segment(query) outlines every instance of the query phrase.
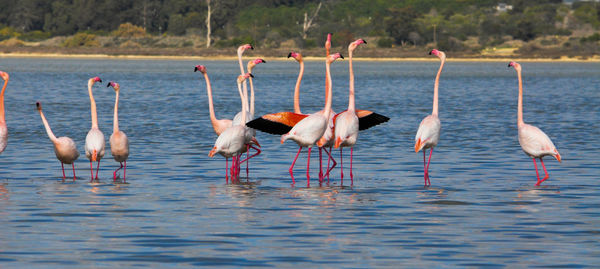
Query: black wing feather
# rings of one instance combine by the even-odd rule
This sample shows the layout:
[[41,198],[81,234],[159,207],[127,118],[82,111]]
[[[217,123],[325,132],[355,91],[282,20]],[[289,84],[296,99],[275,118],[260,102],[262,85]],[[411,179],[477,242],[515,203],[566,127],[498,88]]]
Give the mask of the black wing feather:
[[267,120],[262,118],[258,118],[246,123],[246,126],[253,128],[260,131],[276,135],[280,135],[288,133],[288,132],[293,128],[289,126],[284,124],[272,121]]
[[386,116],[374,112],[369,115],[361,118],[359,118],[359,130],[365,130],[377,125],[381,124],[385,122],[389,121],[390,118]]

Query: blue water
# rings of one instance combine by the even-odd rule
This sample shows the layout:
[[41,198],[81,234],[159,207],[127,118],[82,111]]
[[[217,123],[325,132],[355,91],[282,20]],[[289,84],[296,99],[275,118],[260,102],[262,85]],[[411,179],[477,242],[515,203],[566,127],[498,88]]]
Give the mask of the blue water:
[[[441,79],[440,96],[441,139],[433,154],[430,169],[432,187],[423,188],[422,155],[414,152],[414,136],[421,119],[431,112],[433,81],[439,62],[355,62],[357,106],[391,117],[389,122],[360,133],[354,153],[354,180],[351,186],[348,169],[342,185],[337,167],[332,173],[331,183],[318,186],[316,150],[311,157],[311,186],[306,185],[304,153],[295,168],[296,184],[292,188],[288,168],[298,147],[291,141],[281,145],[277,136],[258,132],[263,154],[251,160],[250,177],[237,184],[225,184],[223,157],[207,158],[216,138],[209,122],[205,84],[201,74],[192,72],[196,64],[206,64],[212,82],[217,118],[231,118],[241,108],[235,82],[239,69],[234,61],[73,60],[0,58],[0,68],[11,76],[5,99],[10,144],[0,156],[0,268],[162,267],[178,268],[195,266],[296,268],[300,266],[338,268],[407,267],[596,267],[600,262],[600,162],[600,91],[600,63],[522,63],[525,89],[524,121],[542,128],[557,145],[564,162],[546,158],[550,179],[537,188],[532,162],[519,148],[516,125],[517,83],[515,70],[507,68],[507,62],[448,62]],[[111,134],[114,91],[105,84],[112,79],[121,84],[120,126],[132,142],[127,174],[129,184],[112,184],[112,171],[118,166],[108,151],[101,163],[99,184],[89,184],[89,163],[83,154],[76,163],[78,181],[61,183],[61,170],[34,104],[39,100],[56,135],[73,137],[81,153],[91,124],[86,79],[98,75],[105,82],[94,87],[101,129],[107,138]],[[258,114],[292,110],[292,98],[298,65],[293,61],[268,60],[254,69]],[[303,112],[315,112],[323,107],[324,63],[308,62],[300,98]],[[347,60],[333,63],[334,110],[341,111],[347,106]]]

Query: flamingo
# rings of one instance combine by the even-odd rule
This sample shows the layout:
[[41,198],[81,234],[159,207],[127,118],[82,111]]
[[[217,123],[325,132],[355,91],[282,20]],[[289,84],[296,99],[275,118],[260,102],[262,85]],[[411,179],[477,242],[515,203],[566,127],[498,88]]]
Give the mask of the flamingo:
[[298,114],[302,114],[301,111],[300,107],[299,100],[300,87],[304,72],[304,62],[301,53],[291,51],[288,55],[288,58],[292,57],[293,58],[299,63],[300,68],[299,73],[295,87],[294,94],[294,113]]
[[86,157],[90,160],[90,166],[92,178],[91,181],[95,180],[94,179],[93,172],[93,166],[92,162],[96,161],[97,163],[96,175],[95,179],[98,180],[98,172],[101,158],[103,158],[105,151],[105,141],[103,133],[99,130],[96,108],[96,104],[92,93],[92,89],[93,85],[97,82],[103,82],[98,76],[88,79],[88,90],[90,99],[91,107],[91,114],[92,126],[86,137],[86,141],[85,146]]
[[4,82],[0,95],[0,153],[2,153],[5,149],[7,145],[8,133],[5,117],[4,100],[5,89],[6,89],[9,79],[9,74],[5,72],[1,71],[0,72],[0,76],[4,81]]
[[206,82],[206,86],[209,104],[209,110],[211,123],[216,134],[220,135],[223,131],[232,126],[232,120],[228,119],[220,119],[220,120],[216,118],[213,103],[212,90],[209,78],[207,72],[206,67],[202,65],[196,65],[194,71],[194,72],[198,71],[203,74]]
[[79,156],[75,142],[71,138],[67,137],[61,137],[57,138],[53,133],[42,111],[42,105],[40,102],[36,102],[36,106],[38,111],[40,115],[46,131],[48,135],[54,146],[55,154],[57,158],[61,163],[62,170],[63,176],[63,183],[66,179],[64,168],[64,164],[71,164],[73,169],[73,181],[76,181],[74,162]]
[[[561,163],[561,156],[550,138],[541,130],[538,127],[524,123],[523,118],[523,89],[521,71],[521,66],[518,62],[511,61],[508,65],[509,69],[512,66],[517,71],[519,92],[518,99],[518,116],[517,114],[518,138],[519,142],[523,151],[532,158],[536,172],[537,180],[535,186],[539,186],[544,181],[550,177],[546,169],[542,158],[546,156],[551,156],[555,158]],[[545,174],[544,178],[540,180],[539,173],[537,167],[536,158],[539,158]]]
[[[309,172],[310,158],[310,154],[312,147],[323,135],[327,129],[331,110],[332,83],[326,84],[326,97],[325,108],[318,112],[309,115],[301,120],[287,133],[281,136],[281,143],[283,144],[286,140],[290,139],[294,141],[299,145],[299,149],[289,169],[289,172],[292,178],[294,184],[295,184],[295,180],[293,176],[293,168],[298,157],[303,147],[308,147],[307,173],[307,185],[310,185],[310,176]],[[343,58],[342,54],[336,53],[326,58],[326,72],[328,76],[327,80],[331,80],[330,75],[330,64],[339,58]]]
[[349,44],[348,48],[349,60],[349,96],[348,109],[336,115],[334,119],[335,133],[335,149],[340,148],[340,156],[341,178],[343,181],[343,156],[342,147],[350,147],[350,173],[351,181],[353,181],[352,165],[353,147],[356,143],[359,129],[359,120],[355,108],[355,100],[354,77],[352,59],[353,51],[361,44],[366,44],[366,41],[362,39],[357,39],[357,40]]
[[[220,134],[215,143],[213,148],[209,153],[209,157],[213,157],[217,152],[226,158],[235,157],[242,153],[246,146],[245,138],[246,128],[244,125],[232,125]],[[243,76],[239,75],[237,80],[238,90],[241,99],[242,107],[242,121],[245,121],[247,116],[247,111],[246,104],[242,90],[242,82],[252,75],[248,73]],[[238,177],[238,168],[235,161],[232,164],[231,176],[233,183],[234,177]],[[226,166],[226,174],[228,169]]]
[[119,130],[118,117],[118,106],[119,100],[120,84],[111,81],[107,84],[107,88],[112,86],[115,91],[116,96],[115,101],[114,113],[113,126],[113,132],[110,137],[109,142],[110,140],[111,153],[116,161],[120,163],[120,167],[114,171],[113,176],[113,182],[116,182],[116,175],[117,171],[123,168],[123,182],[126,183],[126,161],[129,155],[129,141],[125,133]]
[[[421,122],[415,138],[415,152],[423,151],[424,175],[425,186],[431,186],[428,170],[433,149],[437,144],[439,140],[440,131],[441,127],[441,123],[438,117],[438,96],[439,80],[446,58],[445,53],[436,49],[434,49],[428,54],[437,56],[441,61],[439,69],[435,80],[434,89],[433,105],[432,114],[424,118]],[[430,148],[429,160],[425,164],[426,156],[426,149]]]

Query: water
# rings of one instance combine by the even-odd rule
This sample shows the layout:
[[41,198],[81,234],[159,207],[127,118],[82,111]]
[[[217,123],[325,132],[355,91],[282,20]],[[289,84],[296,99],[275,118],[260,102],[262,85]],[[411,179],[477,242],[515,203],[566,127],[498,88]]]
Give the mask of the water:
[[[600,72],[599,63],[523,63],[525,94],[525,121],[543,129],[559,148],[564,162],[545,159],[551,178],[540,187],[534,187],[535,174],[531,160],[522,152],[517,141],[516,118],[517,89],[516,72],[504,62],[448,63],[441,78],[440,95],[441,140],[434,152],[430,169],[432,188],[423,188],[422,155],[413,152],[414,136],[421,119],[430,113],[436,62],[359,62],[355,63],[357,106],[392,117],[389,122],[360,133],[354,156],[354,181],[351,187],[348,169],[342,185],[337,167],[329,185],[318,186],[316,154],[312,153],[312,179],[310,187],[305,186],[305,153],[295,169],[297,184],[293,188],[287,170],[298,147],[290,142],[280,145],[278,137],[259,132],[263,154],[251,161],[250,178],[238,184],[225,184],[223,158],[206,156],[216,138],[210,125],[204,80],[192,68],[197,64],[206,64],[213,86],[217,118],[231,118],[240,108],[235,82],[238,68],[232,61],[72,60],[66,59],[0,59],[0,69],[10,73],[11,79],[6,92],[7,121],[10,135],[8,148],[0,156],[0,265],[4,268],[48,267],[57,268],[154,266],[159,267],[216,266],[229,267],[328,267],[332,268],[411,267],[593,267],[600,264],[600,190],[598,182],[600,129],[599,96]],[[131,151],[127,174],[129,184],[112,185],[112,171],[117,167],[108,150],[100,165],[101,184],[89,184],[89,164],[83,155],[76,163],[78,181],[62,183],[60,167],[35,108],[35,101],[43,102],[45,113],[56,135],[73,137],[81,153],[90,123],[89,101],[86,86],[87,79],[98,74],[105,82],[94,87],[101,129],[108,138],[111,132],[114,91],[104,85],[111,79],[121,84],[120,127],[131,139]],[[258,115],[292,109],[292,94],[298,69],[295,61],[268,61],[254,68]],[[310,113],[323,107],[323,62],[308,62],[301,97],[302,110]],[[333,63],[334,109],[341,112],[347,105],[347,61]]]

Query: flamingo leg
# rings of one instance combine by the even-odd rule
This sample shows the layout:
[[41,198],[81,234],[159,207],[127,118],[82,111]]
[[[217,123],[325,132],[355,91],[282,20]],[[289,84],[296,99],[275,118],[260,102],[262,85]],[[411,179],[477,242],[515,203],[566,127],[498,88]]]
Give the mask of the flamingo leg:
[[249,162],[248,160],[250,159],[249,154],[250,146],[248,143],[247,147],[247,151],[246,154],[247,152],[246,158],[247,162],[246,163],[246,167],[247,179],[249,176]]
[[94,181],[93,172],[93,165],[91,160],[90,159],[90,164],[91,178],[90,182],[93,182]]
[[250,145],[250,149],[251,148],[257,151],[256,153],[248,157],[240,162],[241,163],[243,163],[256,156],[260,154],[261,154],[262,151],[258,148],[254,147],[255,146]]
[[298,157],[301,151],[302,147],[299,147],[299,149],[295,157],[295,158],[290,167],[289,170],[290,175],[293,181],[292,185],[296,184],[295,183],[295,180],[293,174],[293,168]]
[[330,159],[331,160],[333,164],[329,170],[327,172],[327,176],[329,181],[329,174],[332,169],[333,171],[333,169],[337,164],[337,163],[333,157],[332,154],[332,148],[331,146],[329,151],[328,152],[325,148],[326,154],[327,152],[329,157],[328,161],[328,163]]
[[73,173],[73,181],[76,181],[75,170],[74,166],[74,162],[72,163]]
[[324,149],[327,153],[328,155],[326,175],[329,183],[329,181],[330,163],[332,158],[331,157],[331,153],[330,155],[331,150],[331,146],[330,148],[330,152],[327,152],[327,149],[324,148]]
[[123,165],[120,161],[120,167],[116,169],[113,173],[113,182],[116,182],[116,178],[117,178],[116,174],[119,170],[123,168]]
[[64,165],[61,161],[61,165],[63,174],[63,182],[64,182],[66,177],[64,169]]
[[424,173],[424,185],[427,186],[428,174],[428,172],[426,162],[426,152],[427,151],[423,150],[423,157]]
[[351,185],[353,185],[353,175],[352,171],[353,155],[353,147],[351,147],[350,150],[350,173],[351,181]]
[[126,159],[124,162],[123,179],[124,184],[126,181]]
[[427,164],[427,170],[426,168],[427,174],[427,182],[428,180],[427,185],[430,186],[431,186],[429,174],[428,170],[429,168],[430,162],[433,152],[433,147],[432,149],[431,147],[430,152]]
[[225,169],[226,173],[226,184],[228,184],[229,178],[228,179],[229,174],[228,167],[228,159],[230,158],[226,158],[226,171]]
[[343,148],[340,147],[340,162],[341,176],[341,180],[343,183],[343,176],[344,178],[343,171]]
[[97,162],[97,166],[96,175],[95,179],[98,180],[98,172],[100,164],[100,163],[99,159]]
[[545,167],[545,165],[543,161],[543,159],[541,156],[540,161],[541,162],[545,175],[545,177],[541,180],[540,184],[541,183],[548,179],[549,177],[549,175]]
[[539,186],[541,182],[539,177],[539,173],[537,168],[537,164],[535,158],[532,158],[533,162],[534,162],[534,166],[536,173],[537,178],[537,182],[536,182],[535,186]]
[[311,186],[310,185],[310,176],[309,172],[310,160],[310,155],[312,148],[313,147],[308,147],[307,165],[307,169],[306,173],[307,177],[307,187]]
[[323,179],[322,164],[322,148],[319,147],[319,182],[321,183]]

